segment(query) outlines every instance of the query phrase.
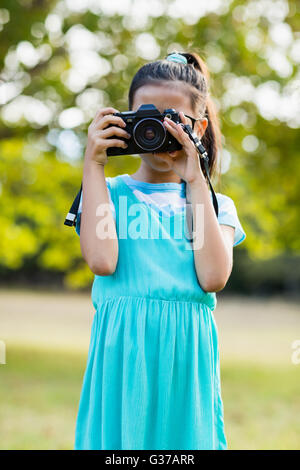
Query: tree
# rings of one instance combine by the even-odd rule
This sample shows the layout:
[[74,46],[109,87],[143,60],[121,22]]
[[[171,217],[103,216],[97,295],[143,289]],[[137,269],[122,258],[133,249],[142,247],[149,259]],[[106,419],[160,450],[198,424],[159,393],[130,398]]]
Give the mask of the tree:
[[[171,1],[110,2],[106,0],[74,2],[69,1],[3,0],[0,11],[0,94],[1,111],[0,130],[1,205],[0,218],[0,265],[3,279],[11,272],[26,270],[28,263],[35,268],[64,273],[67,285],[77,286],[89,283],[93,277],[81,258],[78,238],[73,231],[63,225],[64,217],[80,185],[82,160],[86,141],[87,127],[99,107],[112,105],[123,112],[128,109],[127,95],[130,82],[138,68],[147,61],[161,58],[173,50],[196,50],[206,60],[211,74],[210,92],[219,110],[223,136],[222,179],[216,190],[229,195],[235,201],[241,222],[247,234],[245,245],[249,255],[258,259],[272,258],[284,254],[299,255],[300,249],[297,233],[299,190],[299,85],[299,15],[296,10],[297,1],[268,0],[230,1],[208,5],[198,1],[180,2]],[[107,176],[134,171],[140,165],[137,157],[112,157],[107,166]]]

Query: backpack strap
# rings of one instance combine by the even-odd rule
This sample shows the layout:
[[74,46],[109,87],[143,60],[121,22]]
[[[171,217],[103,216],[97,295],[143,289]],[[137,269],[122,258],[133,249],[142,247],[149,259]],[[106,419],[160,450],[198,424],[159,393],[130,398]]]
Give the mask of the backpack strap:
[[76,223],[78,212],[82,190],[82,182],[81,185],[80,189],[75,198],[65,219],[64,224],[65,225],[70,226],[74,226],[77,224]]
[[[76,223],[78,215],[78,211],[82,192],[82,181],[81,184],[80,189],[75,197],[71,206],[65,218],[64,225],[69,226],[76,226]],[[111,191],[110,191],[113,202],[115,205],[115,194],[117,194],[117,192],[118,182],[116,177],[112,177],[109,182],[110,184]]]

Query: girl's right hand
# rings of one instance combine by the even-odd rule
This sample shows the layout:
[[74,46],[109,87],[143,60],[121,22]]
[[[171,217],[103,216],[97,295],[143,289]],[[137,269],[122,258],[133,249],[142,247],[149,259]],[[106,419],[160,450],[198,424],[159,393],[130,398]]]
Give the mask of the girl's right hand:
[[[116,147],[127,148],[128,146],[125,142],[119,139],[110,139],[106,138],[114,135],[127,138],[130,138],[130,134],[123,129],[126,125],[122,118],[111,114],[120,112],[111,107],[107,108],[102,108],[97,112],[95,117],[88,128],[88,137],[84,160],[86,163],[95,162],[104,166],[109,161],[105,150],[109,147]],[[110,124],[115,124],[116,126],[112,126],[108,128],[106,127]]]

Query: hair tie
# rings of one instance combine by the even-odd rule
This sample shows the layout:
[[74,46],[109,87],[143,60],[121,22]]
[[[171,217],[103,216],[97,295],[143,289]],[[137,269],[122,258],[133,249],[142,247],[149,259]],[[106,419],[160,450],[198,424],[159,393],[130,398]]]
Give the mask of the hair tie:
[[166,57],[166,60],[174,62],[186,64],[188,63],[186,57],[179,53],[175,52],[174,52],[170,54]]

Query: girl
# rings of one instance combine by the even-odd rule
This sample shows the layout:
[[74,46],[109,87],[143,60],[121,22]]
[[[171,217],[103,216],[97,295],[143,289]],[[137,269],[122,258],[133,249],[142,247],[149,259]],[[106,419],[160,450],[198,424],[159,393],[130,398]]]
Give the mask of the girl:
[[[92,291],[92,299],[95,310],[89,351],[76,424],[75,449],[181,449],[226,449],[221,392],[217,330],[213,314],[217,302],[215,293],[225,287],[232,269],[232,248],[243,241],[246,235],[239,221],[233,199],[217,192],[219,213],[217,218],[212,199],[196,148],[180,125],[165,118],[164,127],[182,144],[182,149],[171,152],[141,154],[141,165],[135,173],[105,178],[104,167],[107,162],[106,148],[111,147],[127,148],[124,138],[129,138],[123,119],[112,114],[119,111],[113,108],[103,108],[98,111],[88,130],[88,141],[84,159],[82,197],[76,225],[84,258],[95,275]],[[202,59],[195,53],[175,53],[140,68],[133,79],[129,92],[129,109],[135,111],[143,104],[153,104],[161,112],[170,107],[179,112],[182,123],[191,125],[207,150],[211,176],[215,170],[221,135],[213,103],[208,95],[208,72]],[[165,220],[168,219],[170,232],[186,220],[186,192],[190,197],[194,225],[202,235],[202,247],[196,249],[185,236],[166,236]],[[152,230],[162,229],[163,237],[140,236],[139,225],[143,232],[150,219]],[[139,205],[139,224],[131,226],[131,235],[123,229],[136,222],[134,208]],[[103,236],[103,219],[109,232]],[[203,221],[200,216],[199,207],[203,208]]]

